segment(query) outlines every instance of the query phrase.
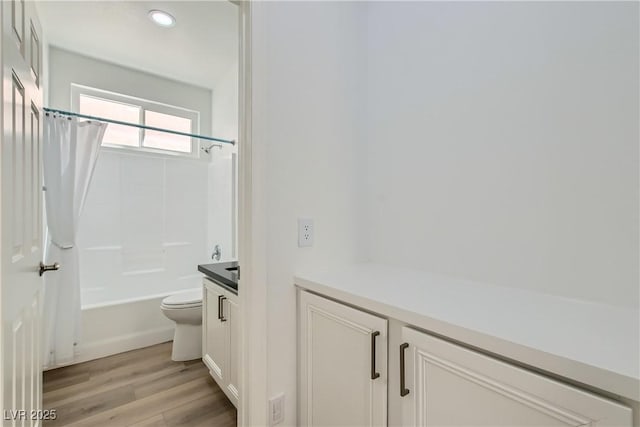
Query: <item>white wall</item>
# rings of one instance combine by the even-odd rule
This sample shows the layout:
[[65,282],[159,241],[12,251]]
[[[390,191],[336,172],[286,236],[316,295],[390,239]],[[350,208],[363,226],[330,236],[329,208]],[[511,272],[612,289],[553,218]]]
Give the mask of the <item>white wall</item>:
[[[285,392],[285,425],[296,425],[296,317],[293,278],[296,271],[307,267],[326,268],[358,260],[360,252],[357,247],[358,202],[357,173],[360,140],[359,112],[362,83],[360,58],[362,28],[360,24],[364,5],[354,3],[268,2],[259,5],[261,22],[253,24],[254,85],[253,90],[253,163],[255,235],[256,251],[264,249],[255,265],[266,265],[266,274],[254,280],[267,282],[268,367],[268,395]],[[310,248],[297,248],[297,219],[302,216],[315,219],[315,245]],[[263,249],[258,242],[267,243]]]
[[49,107],[66,110],[70,107],[70,84],[74,83],[104,90],[178,106],[200,112],[200,132],[208,136],[211,132],[211,112],[212,98],[211,90],[118,65],[65,50],[55,46],[50,46],[49,51]]
[[489,283],[532,289],[571,297],[637,307],[639,275],[638,64],[638,3],[579,2],[557,3],[541,2],[438,2],[396,3],[382,2],[368,4],[367,59],[367,99],[360,105],[367,108],[367,165],[367,245],[372,261],[449,274]]
[[[224,145],[220,150],[216,146],[211,150],[209,170],[209,213],[208,218],[209,230],[208,249],[212,252],[215,245],[220,245],[222,253],[221,261],[237,259],[236,246],[236,205],[237,161],[235,155],[237,151],[237,146]],[[213,91],[212,102],[212,135],[221,138],[238,141],[238,80],[239,76],[238,63],[230,67],[217,83]]]
[[[253,23],[253,198],[254,280],[267,282],[268,395],[286,392],[285,425],[295,425],[296,327],[293,274],[307,268],[330,269],[340,264],[367,260],[454,275],[480,281],[629,306],[638,305],[638,39],[637,4],[578,3],[442,2],[298,3],[274,2],[261,4]],[[313,248],[296,248],[296,217],[314,217],[317,238]]]
[[217,83],[213,91],[212,102],[212,134],[216,137],[233,140],[237,140],[238,134],[238,83],[239,75],[238,64],[234,63],[224,74]]

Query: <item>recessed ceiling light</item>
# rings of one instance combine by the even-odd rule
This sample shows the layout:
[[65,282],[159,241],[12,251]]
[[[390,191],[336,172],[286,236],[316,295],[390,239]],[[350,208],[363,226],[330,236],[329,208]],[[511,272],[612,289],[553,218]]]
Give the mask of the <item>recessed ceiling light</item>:
[[160,26],[165,27],[171,27],[175,25],[176,21],[174,17],[168,13],[160,10],[151,10],[148,14],[150,19],[155,23]]

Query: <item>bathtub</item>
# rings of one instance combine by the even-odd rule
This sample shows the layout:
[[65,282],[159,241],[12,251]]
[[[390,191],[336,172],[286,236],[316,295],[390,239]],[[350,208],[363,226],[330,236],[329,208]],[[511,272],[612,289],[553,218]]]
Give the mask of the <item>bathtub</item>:
[[[163,298],[174,293],[195,289],[202,289],[202,275],[197,274],[172,281],[157,278],[151,284],[148,275],[132,276],[125,278],[114,286],[106,287],[81,288],[82,306],[82,321],[81,340],[78,346],[75,364],[172,340],[174,329],[174,323],[165,317],[159,308]],[[153,289],[151,295],[147,289]]]

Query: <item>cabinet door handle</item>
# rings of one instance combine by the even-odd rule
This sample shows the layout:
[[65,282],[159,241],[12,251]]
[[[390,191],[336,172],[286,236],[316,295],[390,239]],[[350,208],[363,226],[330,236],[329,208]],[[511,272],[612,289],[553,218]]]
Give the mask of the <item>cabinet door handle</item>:
[[376,337],[380,335],[380,331],[375,331],[371,333],[371,379],[374,380],[380,377],[380,375],[376,370]]
[[222,295],[218,295],[218,320],[221,320],[222,318],[222,299],[225,297]]
[[222,296],[220,299],[220,321],[222,322],[226,322],[227,320],[224,316],[224,306],[223,301],[227,299],[226,297]]
[[408,395],[410,391],[406,386],[405,381],[405,350],[409,347],[409,343],[404,343],[400,345],[400,393],[401,397]]

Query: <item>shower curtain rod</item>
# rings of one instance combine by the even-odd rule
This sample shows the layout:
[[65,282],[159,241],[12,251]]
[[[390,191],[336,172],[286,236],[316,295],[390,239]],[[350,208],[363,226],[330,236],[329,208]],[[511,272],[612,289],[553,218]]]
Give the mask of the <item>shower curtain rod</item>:
[[228,140],[206,136],[191,134],[173,130],[160,128],[127,122],[98,117],[60,110],[48,108],[42,108],[45,112],[88,119],[121,125],[129,126],[144,129],[168,133],[183,136],[224,143],[235,145],[235,140]]

